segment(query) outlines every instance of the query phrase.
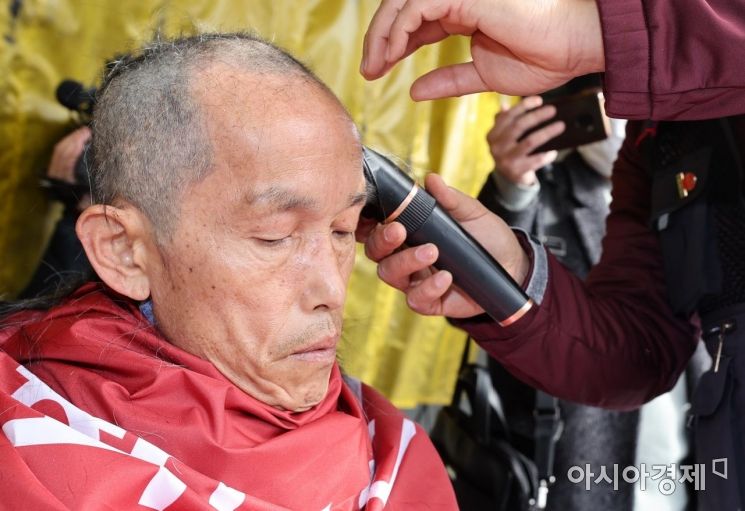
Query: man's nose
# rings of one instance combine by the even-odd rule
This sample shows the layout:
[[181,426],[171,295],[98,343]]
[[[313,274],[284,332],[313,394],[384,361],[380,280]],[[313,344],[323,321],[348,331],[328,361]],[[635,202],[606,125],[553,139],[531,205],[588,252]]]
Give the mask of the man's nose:
[[330,310],[335,310],[343,307],[345,301],[348,269],[345,267],[349,264],[347,260],[349,255],[341,252],[335,247],[332,235],[319,237],[313,240],[307,263],[308,276],[304,293],[307,304],[311,309],[326,308]]

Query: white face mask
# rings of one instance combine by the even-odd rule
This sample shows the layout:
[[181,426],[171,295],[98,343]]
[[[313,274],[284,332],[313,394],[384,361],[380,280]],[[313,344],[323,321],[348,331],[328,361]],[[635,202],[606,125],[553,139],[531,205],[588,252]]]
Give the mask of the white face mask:
[[596,142],[577,147],[577,150],[588,165],[589,165],[600,174],[606,177],[610,177],[613,164],[625,137],[625,132],[626,120],[609,118],[610,126],[610,131],[609,135],[606,139]]

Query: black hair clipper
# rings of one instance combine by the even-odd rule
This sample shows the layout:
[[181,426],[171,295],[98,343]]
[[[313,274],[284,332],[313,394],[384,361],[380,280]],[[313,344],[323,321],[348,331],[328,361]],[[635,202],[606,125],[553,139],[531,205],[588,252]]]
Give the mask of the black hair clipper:
[[364,174],[368,185],[368,198],[361,216],[385,223],[397,221],[405,226],[407,234],[406,243],[410,246],[432,243],[438,247],[439,256],[435,264],[437,268],[449,271],[453,275],[454,283],[474,300],[496,321],[502,326],[510,325],[524,315],[534,303],[495,259],[442,208],[431,195],[417,185],[414,180],[389,159],[377,152],[365,147],[363,151]]

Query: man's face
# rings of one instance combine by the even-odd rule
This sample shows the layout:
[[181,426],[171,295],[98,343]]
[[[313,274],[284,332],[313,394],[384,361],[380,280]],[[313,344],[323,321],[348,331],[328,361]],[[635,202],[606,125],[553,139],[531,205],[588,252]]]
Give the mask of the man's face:
[[158,325],[172,343],[213,363],[225,376],[253,397],[278,408],[299,411],[315,406],[325,396],[341,330],[347,284],[353,266],[355,250],[354,232],[364,200],[364,180],[361,165],[361,149],[353,125],[335,102],[316,87],[296,79],[270,76],[255,77],[223,66],[215,66],[198,78],[195,95],[201,99],[213,150],[213,169],[204,179],[189,186],[182,199],[179,221],[171,242],[161,247],[162,267],[155,269],[150,288]]

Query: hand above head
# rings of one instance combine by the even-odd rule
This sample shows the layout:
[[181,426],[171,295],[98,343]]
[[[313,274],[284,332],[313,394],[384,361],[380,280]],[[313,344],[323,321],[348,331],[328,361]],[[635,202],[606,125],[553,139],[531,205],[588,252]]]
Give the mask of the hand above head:
[[471,37],[471,54],[474,61],[438,68],[418,78],[411,87],[411,97],[416,100],[432,99],[492,90],[509,95],[527,95],[548,90],[564,83],[575,76],[604,70],[603,42],[597,5],[594,0],[548,0],[540,2],[526,2],[522,0],[383,0],[376,12],[365,35],[361,73],[368,79],[375,79],[384,75],[398,62],[424,45],[439,41],[451,35],[466,35]]
[[[379,225],[371,230],[361,228],[358,232],[358,239],[365,242],[366,256],[379,263],[378,274],[383,281],[405,293],[410,307],[418,313],[429,315],[443,315],[456,318],[470,317],[482,313],[483,309],[456,287],[452,286],[452,275],[446,271],[439,271],[432,267],[438,257],[437,247],[431,244],[400,249],[406,238],[405,228],[397,222],[385,225]],[[529,265],[528,258],[510,228],[498,217],[490,212],[478,201],[446,185],[438,175],[430,174],[425,181],[427,190],[449,214],[465,228],[506,269],[518,284],[525,279]]]
[[528,186],[536,182],[536,170],[553,162],[557,156],[557,151],[529,154],[535,149],[564,131],[566,125],[561,121],[556,121],[522,138],[527,131],[555,116],[557,110],[551,105],[542,106],[542,98],[538,96],[529,96],[511,108],[505,105],[497,115],[493,126],[486,136],[495,165],[495,171],[514,184]]

